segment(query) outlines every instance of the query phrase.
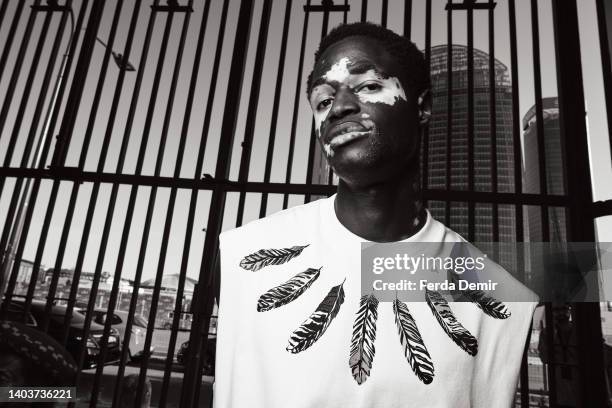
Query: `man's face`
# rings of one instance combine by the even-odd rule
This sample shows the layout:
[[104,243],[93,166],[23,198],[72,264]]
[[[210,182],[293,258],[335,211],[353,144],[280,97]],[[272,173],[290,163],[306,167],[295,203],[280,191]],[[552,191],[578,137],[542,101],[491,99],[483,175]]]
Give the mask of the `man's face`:
[[341,179],[350,184],[363,186],[383,182],[397,175],[417,160],[419,141],[419,123],[416,96],[402,86],[400,67],[375,39],[353,35],[335,43],[323,53],[313,72],[313,87],[310,94],[310,102],[314,115],[316,133],[330,165]]

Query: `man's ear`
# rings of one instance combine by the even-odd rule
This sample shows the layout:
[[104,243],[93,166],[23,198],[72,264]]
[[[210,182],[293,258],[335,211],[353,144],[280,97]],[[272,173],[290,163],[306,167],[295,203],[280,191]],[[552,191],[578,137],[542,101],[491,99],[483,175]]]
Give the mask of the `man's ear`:
[[431,93],[429,89],[425,89],[419,96],[417,102],[419,113],[419,119],[421,125],[426,125],[429,123],[431,116],[431,112],[432,102]]

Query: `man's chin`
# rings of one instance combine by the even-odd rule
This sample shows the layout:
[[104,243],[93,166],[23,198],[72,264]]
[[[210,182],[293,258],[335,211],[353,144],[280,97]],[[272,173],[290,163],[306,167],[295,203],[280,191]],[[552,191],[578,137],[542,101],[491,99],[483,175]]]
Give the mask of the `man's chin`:
[[405,163],[395,163],[389,160],[368,160],[363,159],[354,161],[346,160],[339,161],[331,164],[334,171],[338,178],[346,184],[350,186],[361,188],[390,183],[396,181],[402,182],[409,178],[418,169]]

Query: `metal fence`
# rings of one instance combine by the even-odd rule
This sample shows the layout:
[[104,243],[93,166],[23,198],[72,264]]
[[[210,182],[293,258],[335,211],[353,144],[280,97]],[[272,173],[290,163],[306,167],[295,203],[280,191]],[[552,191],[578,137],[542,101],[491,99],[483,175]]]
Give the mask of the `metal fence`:
[[[446,80],[439,97],[446,99],[433,114],[440,131],[430,128],[423,141],[422,180],[424,198],[443,220],[473,240],[479,238],[479,226],[487,229],[493,242],[506,234],[523,242],[528,208],[538,213],[542,241],[551,240],[551,213],[561,209],[565,240],[594,241],[593,218],[611,213],[608,204],[592,205],[582,80],[576,0],[550,0],[555,49],[563,191],[550,191],[544,124],[538,0],[520,1],[530,9],[531,22],[519,21],[518,28],[530,27],[533,59],[519,65],[533,70],[538,189],[528,192],[524,185],[519,90],[516,1],[454,1],[293,1],[249,0],[115,1],[85,0],[0,2],[0,88],[3,98],[0,110],[0,194],[3,303],[0,312],[5,317],[15,299],[22,298],[26,317],[32,306],[44,258],[51,266],[46,288],[46,317],[38,324],[45,332],[50,329],[50,313],[57,302],[67,305],[59,339],[68,342],[71,315],[76,312],[81,275],[93,265],[79,358],[82,364],[104,269],[112,268],[106,308],[110,315],[119,307],[122,279],[129,271],[133,281],[129,298],[127,328],[114,386],[112,405],[117,407],[121,382],[129,359],[128,346],[144,278],[150,267],[153,272],[144,349],[151,348],[166,271],[179,270],[173,303],[173,318],[159,399],[153,404],[167,406],[185,297],[188,271],[198,277],[189,309],[193,316],[179,406],[196,406],[206,398],[200,394],[209,327],[218,285],[217,237],[222,230],[335,191],[333,178],[323,164],[302,88],[318,41],[334,24],[350,21],[376,21],[414,38],[417,32],[429,64],[435,57],[442,61],[437,81]],[[604,406],[606,392],[598,305],[576,304],[575,311],[578,339],[581,406]],[[506,107],[501,112],[496,41],[500,11],[505,16],[510,60]],[[432,55],[432,22],[441,15],[447,26],[447,53]],[[481,12],[487,16],[488,52],[474,50],[474,20]],[[458,27],[466,30],[463,76],[458,76],[453,34]],[[526,353],[521,371],[520,406],[530,406]],[[34,260],[23,295],[17,291],[20,269],[29,256]],[[90,404],[96,406],[105,368],[99,363],[93,382]],[[107,358],[111,322],[107,319],[100,342],[100,362]],[[606,34],[600,35],[610,104],[609,53]],[[548,404],[555,407],[555,364],[548,369]],[[512,160],[506,176],[499,159],[505,141]],[[140,363],[139,395],[151,362],[147,354]],[[443,168],[445,185],[430,184],[431,173]],[[475,116],[483,105],[488,113],[484,131]],[[72,281],[60,285],[61,270],[71,267]],[[464,184],[450,183],[459,161]],[[605,26],[604,1],[598,1],[600,28]],[[482,189],[477,178],[483,167],[489,170]],[[507,140],[502,138],[504,114],[509,115]],[[499,218],[512,220],[508,234]],[[546,322],[553,321],[553,308],[547,307]],[[464,156],[451,153],[460,143]],[[438,142],[442,153],[433,153]]]

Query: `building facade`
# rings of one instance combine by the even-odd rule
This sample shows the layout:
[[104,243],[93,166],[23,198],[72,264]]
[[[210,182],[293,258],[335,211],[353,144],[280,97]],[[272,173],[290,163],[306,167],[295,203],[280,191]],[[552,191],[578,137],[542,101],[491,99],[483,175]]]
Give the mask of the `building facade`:
[[[452,74],[451,113],[448,104],[448,45],[440,45],[431,48],[431,76],[433,107],[427,143],[423,148],[427,150],[427,179],[423,180],[426,188],[433,189],[468,190],[468,63],[468,48],[462,45],[452,45],[451,68]],[[493,191],[493,167],[497,165],[497,192],[514,192],[514,154],[512,134],[512,93],[507,66],[495,59],[495,103],[496,123],[495,136],[496,148],[493,152],[489,73],[489,55],[480,50],[474,48],[473,89],[474,102],[473,151],[474,191]],[[493,205],[480,204],[475,206],[475,241],[493,241]],[[511,206],[499,205],[498,213],[499,240],[513,242],[516,238],[514,211]],[[468,230],[468,212],[467,203],[450,203],[450,227],[467,238]],[[444,221],[447,202],[429,202],[429,208],[434,217]],[[451,120],[449,133],[448,124],[449,116]],[[425,161],[422,154],[422,166]]]
[[[542,158],[546,193],[561,195],[565,194],[563,167],[563,158],[561,144],[558,101],[557,97],[542,98],[543,134],[542,140],[543,146]],[[523,184],[525,193],[539,194],[544,192],[541,186],[541,179],[539,161],[540,152],[538,140],[538,131],[536,109],[535,104],[525,115],[522,122],[524,150],[524,161]],[[528,240],[532,242],[548,241],[553,242],[563,242],[567,241],[566,234],[565,209],[558,207],[551,207],[547,208],[548,216],[549,234],[548,239],[544,239],[542,219],[542,212],[539,207],[527,206],[527,228]]]

